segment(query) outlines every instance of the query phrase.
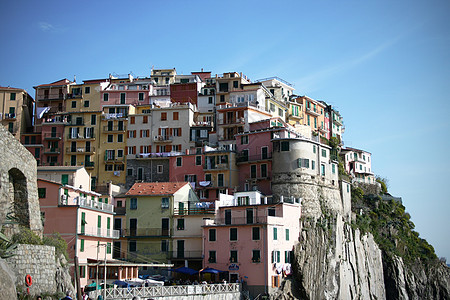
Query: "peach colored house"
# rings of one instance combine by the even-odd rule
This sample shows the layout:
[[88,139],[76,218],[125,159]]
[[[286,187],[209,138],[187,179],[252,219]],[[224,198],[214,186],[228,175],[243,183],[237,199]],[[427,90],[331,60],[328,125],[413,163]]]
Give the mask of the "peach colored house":
[[290,274],[292,250],[299,237],[299,221],[301,214],[300,199],[294,199],[289,203],[283,200],[273,203],[271,198],[263,197],[259,191],[251,191],[247,192],[237,192],[234,196],[226,195],[221,195],[220,200],[216,202],[216,219],[204,220],[203,224],[204,252],[204,266],[228,272],[228,281],[244,280],[252,297],[262,293],[269,293],[280,285],[282,276]]
[[[97,278],[97,267],[92,265],[99,259],[101,263],[106,259],[109,264],[114,264],[112,257],[113,241],[119,237],[118,231],[113,229],[114,206],[110,204],[99,202],[100,194],[87,190],[43,179],[38,179],[38,189],[41,211],[44,221],[44,235],[51,235],[57,231],[68,244],[69,263],[72,263],[76,255],[79,261],[80,269],[80,282],[82,286],[90,283]],[[129,266],[109,266],[107,270],[107,281],[137,277],[137,267]],[[99,267],[99,281],[104,278],[104,268]]]

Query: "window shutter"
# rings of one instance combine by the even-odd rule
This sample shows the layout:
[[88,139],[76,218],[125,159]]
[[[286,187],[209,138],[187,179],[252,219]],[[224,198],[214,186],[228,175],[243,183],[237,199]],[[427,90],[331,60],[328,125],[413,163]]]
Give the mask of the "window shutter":
[[169,135],[170,134],[169,136],[173,136],[173,130],[171,127],[169,133],[170,131]]
[[131,154],[136,154],[136,146],[133,146],[133,153]]
[[182,136],[182,128],[179,128],[179,136]]
[[167,145],[166,148],[166,152],[171,152],[172,150],[172,145]]
[[159,128],[158,131],[158,135],[161,136],[161,128]]
[[128,147],[125,147],[125,155],[128,155]]
[[143,130],[140,130],[140,138],[142,138],[142,136]]
[[160,147],[158,144],[156,147],[156,152],[159,153],[160,151],[159,152]]
[[148,148],[149,153],[152,153],[151,149],[151,145],[149,145]]
[[140,149],[140,153],[143,153],[143,146],[141,144]]
[[127,131],[127,138],[130,138],[130,131]]

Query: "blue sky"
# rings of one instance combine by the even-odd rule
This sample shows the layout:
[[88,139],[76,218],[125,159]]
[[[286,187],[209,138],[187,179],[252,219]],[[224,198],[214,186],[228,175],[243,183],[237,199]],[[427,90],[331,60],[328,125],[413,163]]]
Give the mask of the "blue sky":
[[0,32],[4,42],[0,48],[0,85],[24,88],[34,96],[33,86],[75,76],[78,81],[106,77],[110,73],[148,76],[151,68],[176,68],[178,73],[186,74],[203,69],[218,73],[233,71],[242,72],[253,80],[271,76],[278,76],[294,84],[298,94],[325,101],[337,107],[343,116],[346,128],[344,139],[346,145],[372,152],[373,172],[389,179],[389,190],[393,195],[401,196],[418,232],[434,246],[438,256],[450,257],[449,213],[450,209],[449,192],[444,188],[448,183],[450,122],[447,116],[450,104],[445,100],[450,94],[450,34],[450,1],[386,1],[175,1],[17,1],[1,1]]

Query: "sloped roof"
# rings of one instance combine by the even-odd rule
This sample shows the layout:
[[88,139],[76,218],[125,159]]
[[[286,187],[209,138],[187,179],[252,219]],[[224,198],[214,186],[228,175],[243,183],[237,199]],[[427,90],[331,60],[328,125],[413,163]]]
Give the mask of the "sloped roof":
[[34,88],[50,86],[61,86],[66,85],[72,83],[74,83],[67,79],[62,79],[60,80],[59,80],[49,84],[43,84],[36,86],[34,86]]
[[132,196],[155,195],[169,195],[173,194],[183,187],[189,184],[188,182],[154,182],[150,183],[135,183],[126,194],[127,196],[134,195]]

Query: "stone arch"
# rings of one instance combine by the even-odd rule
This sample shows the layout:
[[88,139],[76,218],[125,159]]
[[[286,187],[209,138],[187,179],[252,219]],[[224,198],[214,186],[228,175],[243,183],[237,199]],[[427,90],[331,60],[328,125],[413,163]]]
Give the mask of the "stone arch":
[[8,209],[7,217],[4,228],[7,235],[11,235],[19,231],[19,226],[30,228],[29,200],[27,185],[27,179],[23,172],[16,168],[12,168],[8,171],[9,181],[8,204],[7,211]]

